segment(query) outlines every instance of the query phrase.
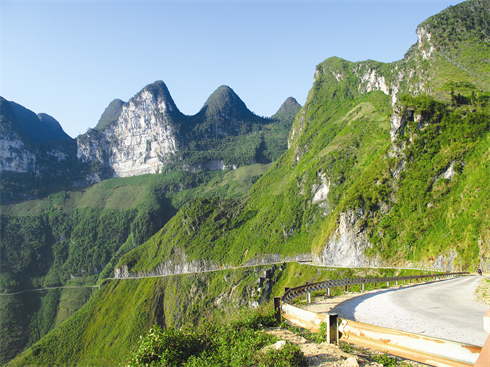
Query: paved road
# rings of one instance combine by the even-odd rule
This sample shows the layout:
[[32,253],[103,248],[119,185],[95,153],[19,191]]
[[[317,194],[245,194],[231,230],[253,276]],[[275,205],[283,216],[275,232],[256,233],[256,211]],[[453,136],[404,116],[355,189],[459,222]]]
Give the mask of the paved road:
[[483,327],[483,316],[490,307],[477,303],[475,296],[475,292],[481,278],[476,276],[468,276],[396,289],[376,291],[342,302],[330,311],[337,313],[342,317],[356,321],[445,339],[482,346],[488,336]]
[[16,292],[10,293],[6,293],[0,294],[0,296],[8,296],[15,295],[27,292],[42,291],[50,290],[55,289],[74,288],[99,288],[101,287],[97,285],[93,285],[91,286],[63,286],[47,287],[31,289]]

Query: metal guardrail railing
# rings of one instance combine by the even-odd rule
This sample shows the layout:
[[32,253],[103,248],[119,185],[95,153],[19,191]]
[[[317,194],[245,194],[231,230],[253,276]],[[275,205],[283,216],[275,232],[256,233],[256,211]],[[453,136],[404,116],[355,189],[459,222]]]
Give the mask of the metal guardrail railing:
[[401,281],[423,279],[439,280],[445,278],[469,275],[469,272],[453,272],[451,273],[442,273],[434,275],[427,274],[425,275],[416,275],[396,277],[381,277],[383,278],[375,277],[357,278],[329,280],[307,284],[292,288],[287,289],[281,297],[281,301],[285,303],[290,303],[293,298],[315,291],[336,287],[371,283],[396,282]]
[[[471,274],[467,272],[447,273],[416,275],[396,277],[384,277],[362,278],[330,280],[303,285],[292,288],[287,288],[283,296],[274,298],[274,308],[276,312],[276,319],[280,323],[283,317],[293,323],[312,331],[319,331],[322,323],[326,324],[328,342],[337,344],[340,337],[349,342],[384,351],[406,358],[436,366],[453,367],[471,367],[475,362],[482,349],[474,346],[403,332],[362,324],[347,320],[340,320],[337,314],[322,315],[303,310],[290,305],[291,300],[306,293],[308,301],[310,292],[326,289],[328,294],[329,288],[361,284],[386,282],[388,287],[390,282],[421,280],[442,280],[450,277],[465,276]],[[488,364],[481,364],[482,367]]]

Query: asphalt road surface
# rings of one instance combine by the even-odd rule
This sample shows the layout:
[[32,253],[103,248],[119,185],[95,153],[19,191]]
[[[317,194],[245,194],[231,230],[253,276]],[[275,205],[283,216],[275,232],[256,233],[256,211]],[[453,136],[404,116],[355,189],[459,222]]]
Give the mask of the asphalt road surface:
[[389,289],[371,292],[340,303],[329,312],[339,314],[339,317],[374,325],[475,345],[482,346],[489,335],[483,330],[483,317],[489,307],[476,302],[475,291],[479,284],[481,278],[477,276],[468,276],[396,289]]

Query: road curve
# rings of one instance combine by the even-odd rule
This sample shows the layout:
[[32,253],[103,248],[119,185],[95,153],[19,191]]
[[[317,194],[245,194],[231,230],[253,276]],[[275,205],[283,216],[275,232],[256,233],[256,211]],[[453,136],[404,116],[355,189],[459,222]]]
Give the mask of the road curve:
[[489,307],[476,302],[475,292],[481,278],[476,276],[468,276],[396,289],[388,289],[370,292],[343,302],[334,307],[330,312],[339,314],[339,317],[374,325],[415,333],[465,343],[482,346],[489,335],[483,330],[483,317]]

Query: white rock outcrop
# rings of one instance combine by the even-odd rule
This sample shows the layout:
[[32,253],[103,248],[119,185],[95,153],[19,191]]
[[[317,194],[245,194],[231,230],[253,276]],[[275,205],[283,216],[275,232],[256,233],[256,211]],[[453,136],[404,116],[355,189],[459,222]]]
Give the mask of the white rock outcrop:
[[13,136],[8,137],[0,137],[0,172],[6,171],[20,173],[27,173],[35,171],[36,161],[36,154],[25,148],[24,144],[20,139]]
[[345,213],[341,213],[339,223],[334,233],[328,238],[320,255],[315,257],[315,262],[327,266],[357,267],[361,267],[373,265],[373,260],[368,259],[365,255],[365,250],[370,246],[368,236],[359,225],[358,221],[359,213],[350,210]]
[[166,95],[156,94],[145,89],[123,106],[122,111],[117,121],[101,132],[102,136],[98,139],[78,139],[78,148],[77,157],[83,161],[90,161],[96,159],[109,166],[113,171],[113,177],[125,177],[150,173],[157,173],[162,169],[165,160],[176,151],[176,139],[173,125],[165,112],[173,110],[172,103],[168,102]]

